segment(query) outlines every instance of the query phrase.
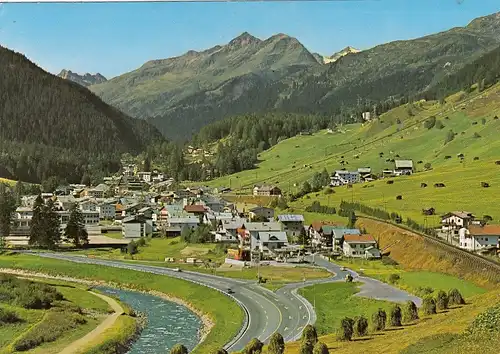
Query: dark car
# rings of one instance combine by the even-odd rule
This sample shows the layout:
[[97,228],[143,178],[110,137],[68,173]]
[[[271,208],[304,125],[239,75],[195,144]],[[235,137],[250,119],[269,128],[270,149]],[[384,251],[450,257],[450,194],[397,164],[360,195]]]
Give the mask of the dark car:
[[227,294],[234,294],[234,291],[230,288],[229,287],[226,291]]

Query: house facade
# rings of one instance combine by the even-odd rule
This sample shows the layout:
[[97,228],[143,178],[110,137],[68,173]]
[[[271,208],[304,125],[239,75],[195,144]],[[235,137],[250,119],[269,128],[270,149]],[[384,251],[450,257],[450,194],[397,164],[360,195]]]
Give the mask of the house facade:
[[251,251],[259,251],[265,255],[269,256],[271,253],[277,249],[280,249],[288,246],[288,241],[286,232],[280,231],[269,232],[259,232],[251,236]]
[[99,213],[99,218],[102,220],[110,220],[115,218],[116,210],[116,205],[112,203],[102,203],[98,205],[97,209]]
[[378,248],[375,239],[370,235],[357,235],[345,234],[342,249],[343,252],[346,257],[361,258],[373,258],[373,248]]
[[414,170],[413,160],[395,160],[395,168],[394,172],[397,174],[405,175],[409,175],[413,174]]
[[304,219],[303,215],[294,215],[286,214],[284,215],[278,215],[278,221],[283,225],[281,230],[285,231],[289,238],[294,239],[299,237],[304,227]]
[[282,192],[281,193],[281,189],[276,186],[267,185],[263,185],[261,186],[255,186],[253,190],[253,195],[256,196],[281,196]]
[[451,232],[454,234],[458,234],[461,228],[468,228],[471,223],[475,220],[475,216],[471,213],[466,211],[454,211],[441,216],[441,231],[444,233]]
[[249,210],[249,216],[252,220],[253,219],[257,217],[262,217],[268,219],[268,220],[274,218],[274,209],[271,208],[258,206]]
[[335,186],[339,186],[348,185],[361,182],[360,181],[360,174],[358,171],[350,172],[351,171],[337,170],[333,175],[330,179],[331,179],[330,186],[335,187]]
[[459,247],[466,250],[471,251],[478,251],[490,247],[499,247],[500,231],[500,225],[471,225],[467,228],[464,227],[459,230]]

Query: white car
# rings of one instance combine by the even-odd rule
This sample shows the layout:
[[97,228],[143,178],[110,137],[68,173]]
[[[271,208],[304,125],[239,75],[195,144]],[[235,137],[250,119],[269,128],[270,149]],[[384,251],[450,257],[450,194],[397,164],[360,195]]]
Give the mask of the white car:
[[342,270],[340,271],[346,271],[346,268],[344,267],[339,268]]

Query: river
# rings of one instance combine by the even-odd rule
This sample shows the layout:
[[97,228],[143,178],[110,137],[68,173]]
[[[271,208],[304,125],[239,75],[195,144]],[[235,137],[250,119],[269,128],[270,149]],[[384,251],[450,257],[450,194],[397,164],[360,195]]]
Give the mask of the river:
[[187,308],[181,305],[144,293],[104,287],[96,287],[99,291],[116,297],[133,308],[137,312],[141,312],[147,316],[147,323],[140,336],[133,344],[128,354],[148,354],[167,353],[175,344],[180,343],[186,346],[190,352],[198,343],[200,339],[199,331],[202,327],[202,323],[199,317]]

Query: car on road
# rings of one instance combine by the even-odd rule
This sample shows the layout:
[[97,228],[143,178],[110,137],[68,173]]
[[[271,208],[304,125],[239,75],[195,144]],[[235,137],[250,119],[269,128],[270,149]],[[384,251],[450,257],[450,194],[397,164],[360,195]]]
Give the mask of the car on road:
[[181,269],[179,268],[173,268],[173,271],[180,272],[181,272]]
[[346,268],[344,267],[339,268],[342,270],[340,271],[346,271]]
[[231,288],[227,288],[229,289],[226,289],[226,293],[229,294],[234,294],[234,292]]

